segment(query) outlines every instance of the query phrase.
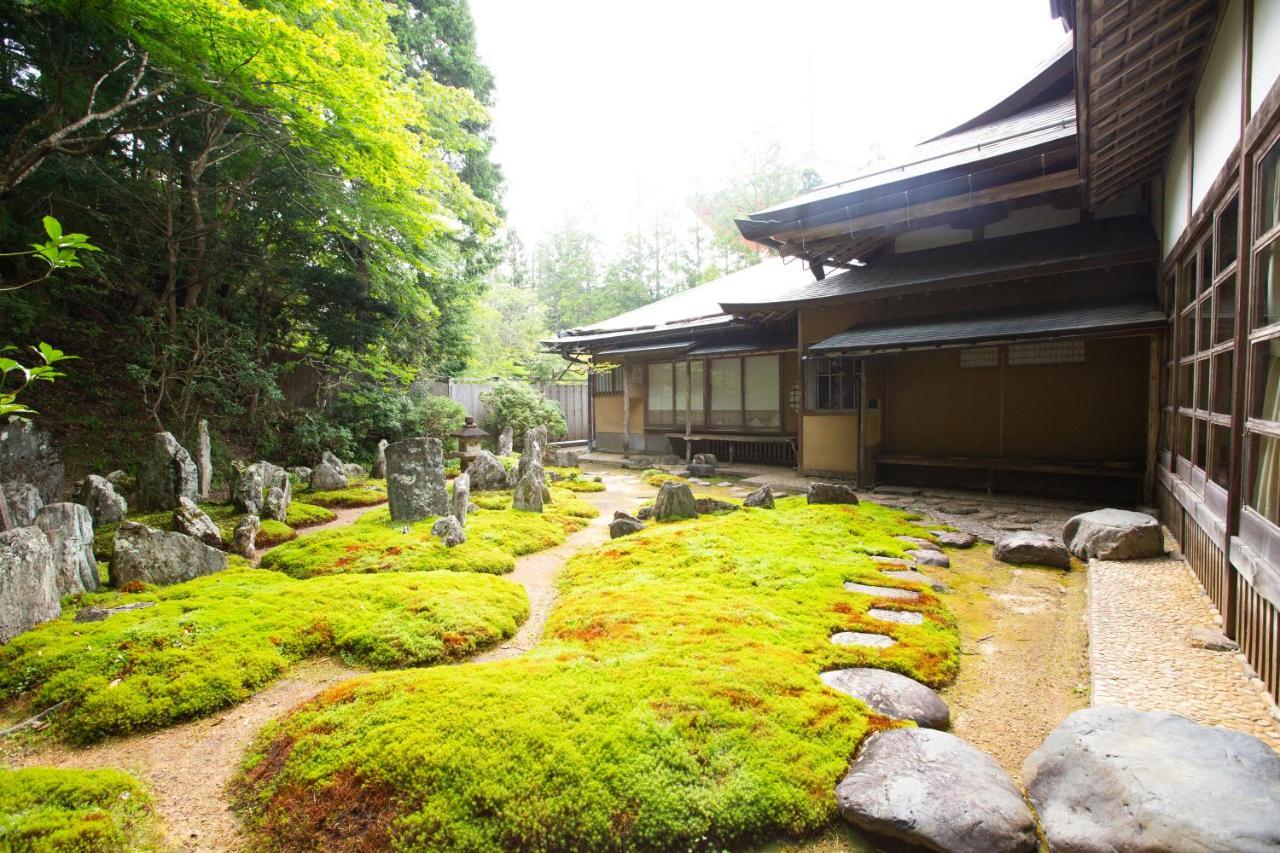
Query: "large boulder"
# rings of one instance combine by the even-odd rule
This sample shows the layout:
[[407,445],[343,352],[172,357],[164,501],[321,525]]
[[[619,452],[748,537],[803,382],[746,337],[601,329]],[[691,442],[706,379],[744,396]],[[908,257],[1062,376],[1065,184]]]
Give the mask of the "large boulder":
[[574,468],[579,466],[580,462],[580,453],[562,448],[549,448],[544,455],[544,464],[559,467],[563,467]]
[[233,475],[231,487],[232,506],[243,513],[257,515],[262,513],[266,488],[264,465],[260,463],[244,464],[236,461],[233,465]]
[[1029,531],[1016,531],[1003,536],[995,545],[993,552],[994,559],[1010,564],[1019,565],[1025,564],[1046,566],[1064,569],[1070,569],[1070,556],[1063,544],[1046,535]]
[[121,588],[133,582],[161,585],[175,584],[226,569],[227,557],[225,553],[185,534],[158,530],[142,524],[126,521],[121,524],[116,535],[109,573],[112,587]]
[[747,495],[743,501],[743,506],[751,508],[774,509],[775,505],[774,495],[769,485],[764,485]]
[[433,535],[440,539],[445,546],[451,548],[464,543],[466,539],[462,524],[452,515],[447,515],[434,522],[431,531]]
[[101,525],[120,522],[127,517],[128,505],[124,496],[118,493],[114,485],[104,477],[90,474],[81,482],[77,495],[78,502],[86,507],[95,525]]
[[444,476],[443,449],[440,440],[430,437],[420,437],[389,444],[386,449],[388,501],[391,519],[397,522],[412,522],[432,516],[444,516],[450,511]]
[[676,519],[695,518],[698,513],[697,504],[690,487],[687,483],[668,481],[660,486],[654,506],[654,517],[661,522]]
[[836,790],[836,801],[842,817],[865,831],[897,839],[922,848],[955,853],[1030,853],[1038,848],[1035,821],[1015,782],[989,756],[952,734],[923,728],[901,728],[871,734]]
[[312,491],[328,491],[348,488],[349,483],[348,479],[343,471],[325,462],[321,462],[310,471],[309,484]]
[[1114,509],[1103,509],[1078,515],[1070,519],[1064,527],[1063,540],[1070,552],[1081,559],[1128,560],[1160,557],[1165,553],[1163,532],[1159,522],[1151,516],[1143,513]]
[[330,451],[323,451],[321,459],[322,462],[339,471],[343,471],[345,467],[343,460]]
[[0,475],[6,481],[20,481],[32,484],[40,493],[42,504],[56,502],[61,498],[64,478],[64,467],[48,432],[38,429],[31,421],[14,415],[6,419],[0,418]]
[[22,527],[31,525],[44,503],[39,490],[36,486],[25,481],[7,481],[0,486],[3,490],[5,503],[13,527]]
[[208,421],[202,418],[198,424],[196,463],[198,474],[198,497],[207,500],[210,496],[212,473],[211,445]]
[[622,511],[615,511],[614,515],[609,527],[611,538],[617,538],[635,533],[645,529],[645,525],[638,519]]
[[61,612],[54,561],[49,541],[39,528],[31,525],[0,532],[0,643],[6,642],[41,623],[58,618]]
[[512,454],[513,450],[513,428],[509,425],[504,427],[499,436],[497,444],[499,456],[508,456]]
[[517,483],[524,478],[528,466],[535,462],[542,466],[545,455],[548,436],[546,426],[539,426],[527,431],[524,438],[524,446],[519,460],[515,479]]
[[1023,764],[1022,776],[1050,846],[1055,853],[1133,853],[1280,850],[1280,757],[1259,739],[1241,732],[1201,725],[1171,713],[1142,711],[1115,706],[1102,706],[1072,713]]
[[101,587],[93,548],[94,540],[93,521],[88,509],[77,503],[61,502],[45,505],[36,516],[35,525],[45,534],[50,546],[59,596],[96,591]]
[[195,502],[198,498],[199,476],[195,461],[170,432],[160,432],[153,435],[152,444],[142,460],[137,483],[137,502],[140,509],[162,510],[177,508],[179,497],[186,497]]
[[174,531],[198,540],[211,547],[220,548],[224,545],[219,527],[197,504],[185,497],[181,497],[172,517],[172,527]]
[[371,477],[378,479],[386,479],[386,463],[385,450],[389,443],[386,439],[382,439],[378,443],[372,468]]
[[499,491],[511,488],[512,484],[510,476],[498,458],[488,451],[480,451],[467,467],[471,487],[475,492],[494,491]]
[[814,483],[809,486],[807,494],[807,503],[812,504],[858,504],[859,500],[853,488],[843,484],[821,483]]
[[823,683],[833,689],[862,701],[877,713],[896,719],[912,720],[922,727],[944,729],[949,726],[949,709],[937,693],[928,687],[908,677],[886,670],[871,668],[850,668],[823,672],[820,677]]
[[470,502],[470,476],[467,472],[454,478],[452,493],[450,497],[450,514],[458,521],[459,525],[465,526]]
[[256,538],[261,528],[261,520],[257,515],[245,514],[238,520],[233,533],[232,552],[246,559],[252,559],[256,551]]
[[549,491],[545,481],[545,474],[541,462],[532,459],[526,466],[522,456],[521,465],[525,473],[517,480],[513,495],[512,508],[519,511],[541,513],[545,504],[549,499]]

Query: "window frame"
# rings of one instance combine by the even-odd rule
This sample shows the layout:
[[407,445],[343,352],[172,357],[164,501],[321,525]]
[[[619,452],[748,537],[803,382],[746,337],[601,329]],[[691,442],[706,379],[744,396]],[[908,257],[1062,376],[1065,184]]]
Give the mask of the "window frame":
[[[730,356],[690,358],[673,361],[665,360],[645,363],[645,429],[659,431],[683,430],[685,426],[685,410],[683,398],[678,400],[676,372],[691,362],[702,362],[702,407],[692,410],[692,428],[709,433],[783,435],[786,421],[784,383],[785,365],[783,352],[750,352]],[[777,360],[778,393],[777,398],[777,426],[751,427],[746,424],[746,362],[747,358],[773,358]],[[712,363],[736,361],[738,365],[739,388],[737,409],[725,409],[726,413],[735,410],[738,414],[738,424],[714,425],[711,421]],[[649,371],[652,366],[668,364],[672,372],[671,379],[673,422],[657,422],[652,417],[649,401]]]
[[[807,356],[804,361],[804,415],[815,415],[859,414],[861,408],[862,387],[864,380],[864,359],[854,356]],[[811,369],[816,369],[819,363],[829,363],[839,361],[852,362],[853,368],[847,375],[851,377],[853,386],[851,407],[837,407],[819,408],[809,391]],[[833,375],[841,376],[842,391],[845,374],[828,374],[828,378]]]

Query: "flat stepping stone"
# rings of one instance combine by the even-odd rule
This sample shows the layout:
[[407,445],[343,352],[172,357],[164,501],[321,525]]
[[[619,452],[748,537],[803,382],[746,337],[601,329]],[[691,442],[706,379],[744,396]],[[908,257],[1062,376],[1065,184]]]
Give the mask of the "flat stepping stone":
[[845,590],[876,597],[909,601],[918,600],[919,596],[917,592],[911,590],[893,587],[875,586],[846,580],[843,585]]
[[883,556],[879,555],[871,555],[870,559],[878,565],[899,567],[904,568],[909,568],[915,565],[913,561],[904,558]]
[[939,504],[937,511],[943,513],[954,515],[972,515],[978,513],[982,507],[977,505],[967,504],[948,504]]
[[872,608],[867,611],[868,616],[878,620],[908,625],[921,625],[924,620],[923,614],[913,611],[899,611],[880,608]]
[[864,702],[875,712],[900,720],[911,720],[924,727],[944,730],[949,724],[949,710],[938,694],[930,688],[910,678],[887,670],[860,667],[823,672],[820,678],[826,686]]
[[953,531],[929,531],[937,539],[939,544],[945,547],[958,548],[968,548],[973,547],[976,543],[977,539],[973,534]]
[[914,570],[890,570],[880,572],[886,577],[901,581],[905,581],[927,585],[936,591],[948,591],[947,585],[941,581]]
[[917,487],[889,485],[881,485],[875,487],[873,491],[878,494],[901,496],[916,496],[921,494],[922,490]]
[[898,644],[895,639],[886,635],[853,631],[842,631],[831,636],[830,640],[834,645],[857,646],[873,648],[888,648]]
[[1027,532],[1016,532],[1001,538],[995,545],[993,552],[994,559],[1013,565],[1041,565],[1064,569],[1070,569],[1070,559],[1066,547],[1059,541],[1044,534]]
[[950,558],[940,551],[931,549],[920,549],[907,551],[908,553],[918,564],[942,568],[950,568]]
[[834,794],[843,819],[865,831],[906,841],[920,849],[952,851],[956,853],[1032,853],[1038,846],[1034,819],[1014,781],[989,756],[957,737],[941,731],[905,728],[878,732],[869,737]]
[[894,537],[897,540],[906,544],[925,549],[933,549],[937,546],[933,541],[919,537],[904,535],[899,535]]

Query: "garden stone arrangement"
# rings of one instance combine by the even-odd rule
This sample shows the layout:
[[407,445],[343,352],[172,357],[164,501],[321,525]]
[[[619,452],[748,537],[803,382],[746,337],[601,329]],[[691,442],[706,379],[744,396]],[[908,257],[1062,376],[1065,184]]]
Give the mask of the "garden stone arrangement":
[[431,516],[443,516],[449,513],[448,495],[445,486],[442,442],[435,438],[425,437],[405,440],[388,445],[386,449],[387,476],[387,493],[391,519],[396,522],[421,520]]
[[170,432],[158,432],[153,437],[150,452],[143,457],[137,483],[138,508],[152,510],[173,509],[177,507],[181,496],[195,502],[199,497],[199,474],[194,460]]

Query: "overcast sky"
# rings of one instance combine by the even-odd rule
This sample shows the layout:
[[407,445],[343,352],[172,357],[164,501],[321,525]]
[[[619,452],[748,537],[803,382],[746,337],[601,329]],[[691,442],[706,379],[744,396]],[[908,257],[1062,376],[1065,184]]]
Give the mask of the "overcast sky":
[[965,120],[1016,88],[1065,38],[1061,25],[1050,17],[1048,0],[899,0],[881,4],[856,0],[653,0],[623,3],[612,0],[472,0],[480,52],[496,78],[495,155],[505,171],[509,222],[529,245],[571,216],[611,243],[657,209],[680,207],[692,189],[713,186],[731,172],[744,151],[776,139],[791,157],[813,164],[826,182],[846,178],[871,156],[875,144],[886,155]]

